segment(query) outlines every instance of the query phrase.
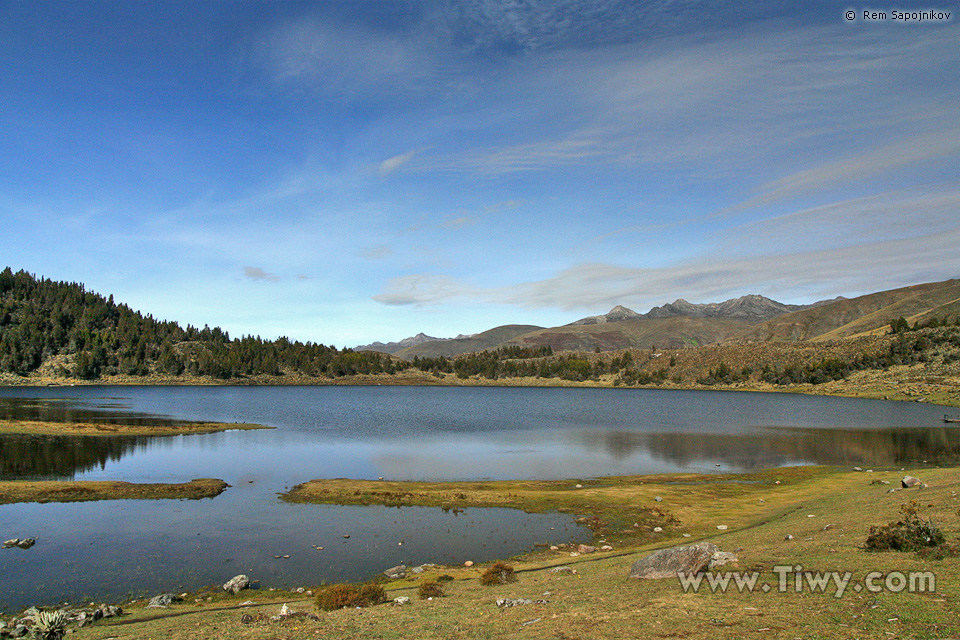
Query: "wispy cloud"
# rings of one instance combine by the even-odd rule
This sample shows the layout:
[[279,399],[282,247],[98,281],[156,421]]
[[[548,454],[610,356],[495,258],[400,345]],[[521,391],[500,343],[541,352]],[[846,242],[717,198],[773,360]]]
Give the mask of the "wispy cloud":
[[267,272],[260,267],[245,266],[243,269],[243,274],[245,278],[256,280],[272,282],[279,282],[282,278],[275,274]]
[[359,257],[369,260],[380,260],[388,257],[394,254],[393,249],[388,245],[381,244],[363,248],[358,252]]
[[409,151],[409,152],[389,158],[381,162],[379,166],[379,173],[383,176],[391,174],[410,161],[416,153],[416,151]]

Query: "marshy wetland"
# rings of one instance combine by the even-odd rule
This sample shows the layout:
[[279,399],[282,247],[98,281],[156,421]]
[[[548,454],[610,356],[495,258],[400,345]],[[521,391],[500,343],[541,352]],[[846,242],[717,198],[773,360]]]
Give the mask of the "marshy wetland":
[[787,466],[834,465],[896,467],[919,463],[948,464],[960,457],[960,430],[942,424],[943,408],[924,404],[794,395],[644,390],[410,387],[78,387],[0,389],[5,420],[158,425],[209,423],[259,425],[275,428],[168,436],[0,434],[0,482],[119,482],[150,485],[179,485],[200,478],[220,479],[231,485],[220,496],[202,499],[130,500],[120,494],[101,501],[7,504],[0,506],[0,537],[38,537],[34,548],[0,552],[0,573],[5,576],[0,610],[86,597],[113,598],[170,590],[192,590],[245,572],[265,586],[288,587],[365,578],[393,565],[493,560],[528,551],[538,544],[589,541],[595,533],[576,518],[590,506],[576,498],[565,506],[491,499],[464,505],[466,512],[442,508],[444,500],[334,500],[332,505],[278,498],[312,479],[346,478],[375,484],[386,481],[504,481],[533,483],[578,478],[589,488],[609,477],[654,474],[736,474]]

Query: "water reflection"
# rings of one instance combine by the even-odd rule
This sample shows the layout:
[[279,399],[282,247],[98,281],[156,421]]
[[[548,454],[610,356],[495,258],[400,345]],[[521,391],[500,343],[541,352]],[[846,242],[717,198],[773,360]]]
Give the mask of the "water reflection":
[[176,420],[166,416],[130,411],[127,404],[111,400],[121,400],[121,398],[102,400],[93,405],[77,399],[67,398],[34,398],[0,397],[0,420],[12,420],[71,423],[118,424],[141,426],[166,426],[182,424],[182,420]]
[[960,428],[949,427],[921,428],[891,428],[871,430],[858,429],[762,428],[751,434],[682,433],[584,432],[579,433],[580,446],[602,448],[613,460],[624,460],[639,456],[648,456],[681,467],[699,466],[710,463],[746,470],[775,467],[790,464],[814,464],[837,465],[850,463],[892,466],[924,461],[939,465],[960,461]]
[[0,479],[71,479],[79,473],[105,468],[108,462],[118,462],[126,455],[145,448],[150,438],[125,436],[99,437],[17,435],[0,435]]

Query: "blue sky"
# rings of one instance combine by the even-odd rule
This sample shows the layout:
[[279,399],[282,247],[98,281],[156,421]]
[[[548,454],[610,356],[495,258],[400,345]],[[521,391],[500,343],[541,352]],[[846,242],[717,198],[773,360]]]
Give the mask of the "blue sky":
[[477,332],[505,323],[560,324],[622,304],[640,311],[679,298],[706,303],[754,292],[793,304],[960,276],[960,20],[863,20],[862,10],[935,9],[957,13],[958,3],[866,5],[836,3],[531,1],[397,2],[0,2],[0,263],[59,280],[77,281],[157,317],[272,338],[280,335],[340,346],[399,339],[421,331],[438,336]]

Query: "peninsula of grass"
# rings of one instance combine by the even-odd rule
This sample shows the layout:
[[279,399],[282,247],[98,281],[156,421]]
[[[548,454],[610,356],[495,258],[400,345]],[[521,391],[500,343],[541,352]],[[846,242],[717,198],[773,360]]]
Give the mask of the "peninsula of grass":
[[0,420],[0,434],[39,435],[74,436],[166,436],[204,434],[233,430],[271,429],[275,427],[247,423],[185,422],[168,422],[153,425],[112,423],[42,421],[32,420],[8,420]]
[[141,484],[118,481],[0,481],[0,504],[26,503],[73,502],[108,500],[124,500],[199,499],[216,497],[231,485],[220,479],[195,479],[189,482],[168,484]]
[[[957,539],[960,534],[960,468],[900,468],[857,472],[851,468],[805,467],[775,469],[740,475],[674,475],[535,483],[513,482],[463,483],[361,483],[341,480],[317,481],[296,487],[284,499],[357,504],[395,504],[398,492],[406,505],[514,506],[531,510],[568,510],[581,517],[597,515],[626,522],[642,508],[658,508],[677,520],[672,526],[631,538],[612,528],[602,537],[613,550],[579,554],[569,545],[532,552],[511,560],[517,581],[485,587],[479,579],[493,562],[466,567],[436,566],[414,576],[382,583],[389,603],[360,609],[318,610],[313,597],[293,591],[244,591],[234,596],[214,588],[193,594],[167,610],[145,609],[146,599],[124,604],[125,615],[76,630],[78,640],[137,638],[143,640],[265,640],[319,638],[400,640],[413,637],[424,640],[521,638],[563,640],[642,638],[741,639],[943,638],[960,636],[960,565],[957,561]],[[740,562],[712,570],[713,576],[757,572],[759,584],[774,585],[769,591],[738,589],[732,580],[724,592],[704,586],[697,591],[684,591],[677,579],[637,580],[626,577],[633,562],[657,549],[708,540],[724,551],[736,552]],[[902,519],[905,504],[945,534],[943,548],[914,552],[876,551],[865,546],[872,529]],[[937,577],[933,590],[867,590],[865,577],[875,571],[885,576],[928,570]],[[799,589],[792,573],[781,591],[778,571],[799,566],[807,572],[850,572],[853,580],[839,598],[835,589],[814,589],[803,579]],[[417,599],[418,584],[445,575],[454,579],[444,583],[444,598]],[[904,473],[922,479],[930,487],[896,490]],[[501,609],[496,603],[499,598],[528,599],[530,604]],[[298,615],[274,619],[283,603]],[[388,604],[398,596],[407,596],[411,603],[401,606]],[[303,584],[304,589],[316,592],[320,585]]]

